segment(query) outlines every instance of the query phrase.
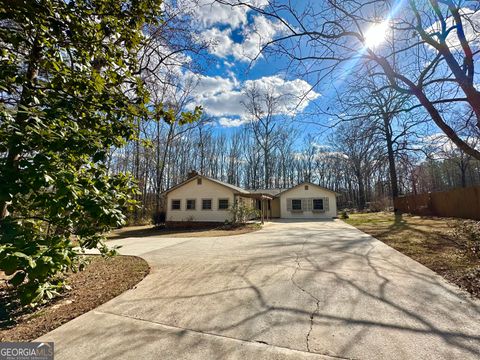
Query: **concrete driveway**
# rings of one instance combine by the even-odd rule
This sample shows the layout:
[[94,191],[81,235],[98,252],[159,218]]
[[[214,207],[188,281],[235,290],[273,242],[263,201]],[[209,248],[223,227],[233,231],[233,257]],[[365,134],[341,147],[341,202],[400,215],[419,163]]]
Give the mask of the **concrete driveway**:
[[428,269],[377,240],[338,220],[334,221],[269,223],[258,232],[236,236],[211,238],[130,238],[113,242],[123,246],[121,253],[141,256],[151,264],[152,272],[135,288],[92,311],[43,336],[40,341],[55,341],[56,359],[322,359],[339,358],[370,359],[480,359],[480,302],[473,300]]

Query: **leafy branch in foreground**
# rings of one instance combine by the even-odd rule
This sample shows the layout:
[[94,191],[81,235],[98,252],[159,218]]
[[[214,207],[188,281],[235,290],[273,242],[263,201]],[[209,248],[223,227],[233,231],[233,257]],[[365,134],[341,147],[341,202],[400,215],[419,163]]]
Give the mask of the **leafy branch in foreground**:
[[121,225],[124,220],[124,211],[133,204],[134,183],[127,174],[111,175],[105,165],[106,154],[111,147],[119,147],[135,136],[134,119],[145,112],[148,99],[138,76],[138,52],[144,39],[143,28],[145,24],[157,23],[160,10],[160,1],[141,0],[133,2],[104,0],[87,1],[37,0],[4,2],[0,14],[1,57],[0,82],[0,269],[10,276],[9,283],[18,288],[23,303],[37,304],[47,297],[52,297],[62,288],[61,273],[75,268],[78,252],[74,250],[74,240],[83,249],[99,248],[106,255],[109,251],[102,241],[102,233]]

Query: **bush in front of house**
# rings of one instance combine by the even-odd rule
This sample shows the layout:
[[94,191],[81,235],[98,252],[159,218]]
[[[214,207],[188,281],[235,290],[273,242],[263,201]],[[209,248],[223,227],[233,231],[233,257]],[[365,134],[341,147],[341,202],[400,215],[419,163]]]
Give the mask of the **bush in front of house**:
[[152,214],[152,224],[156,226],[164,224],[166,220],[166,212],[162,210],[160,211],[154,211]]
[[258,218],[260,216],[260,212],[259,210],[252,207],[245,206],[244,204],[235,203],[229,210],[232,215],[232,223],[235,224],[244,224],[248,221],[252,219]]

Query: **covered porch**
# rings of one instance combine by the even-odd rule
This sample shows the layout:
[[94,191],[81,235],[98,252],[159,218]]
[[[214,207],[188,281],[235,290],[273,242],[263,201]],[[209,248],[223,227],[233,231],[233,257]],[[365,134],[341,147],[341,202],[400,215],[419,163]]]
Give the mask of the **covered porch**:
[[242,194],[237,197],[249,199],[251,200],[251,206],[255,208],[260,211],[260,220],[262,224],[266,221],[269,221],[272,217],[272,212],[273,204],[274,200],[279,200],[274,198],[274,196],[268,194],[260,193],[253,193],[249,194]]

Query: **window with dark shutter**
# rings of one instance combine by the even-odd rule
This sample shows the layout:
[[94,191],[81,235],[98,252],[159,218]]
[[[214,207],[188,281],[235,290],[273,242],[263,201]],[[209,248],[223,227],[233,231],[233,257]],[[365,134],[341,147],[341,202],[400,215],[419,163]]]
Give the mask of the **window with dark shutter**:
[[313,210],[319,211],[324,210],[324,202],[322,198],[317,198],[319,199],[313,199]]
[[302,200],[300,199],[292,199],[292,210],[295,211],[301,211],[302,209]]
[[186,205],[186,209],[189,210],[195,210],[196,206],[196,200],[194,199],[187,199]]

